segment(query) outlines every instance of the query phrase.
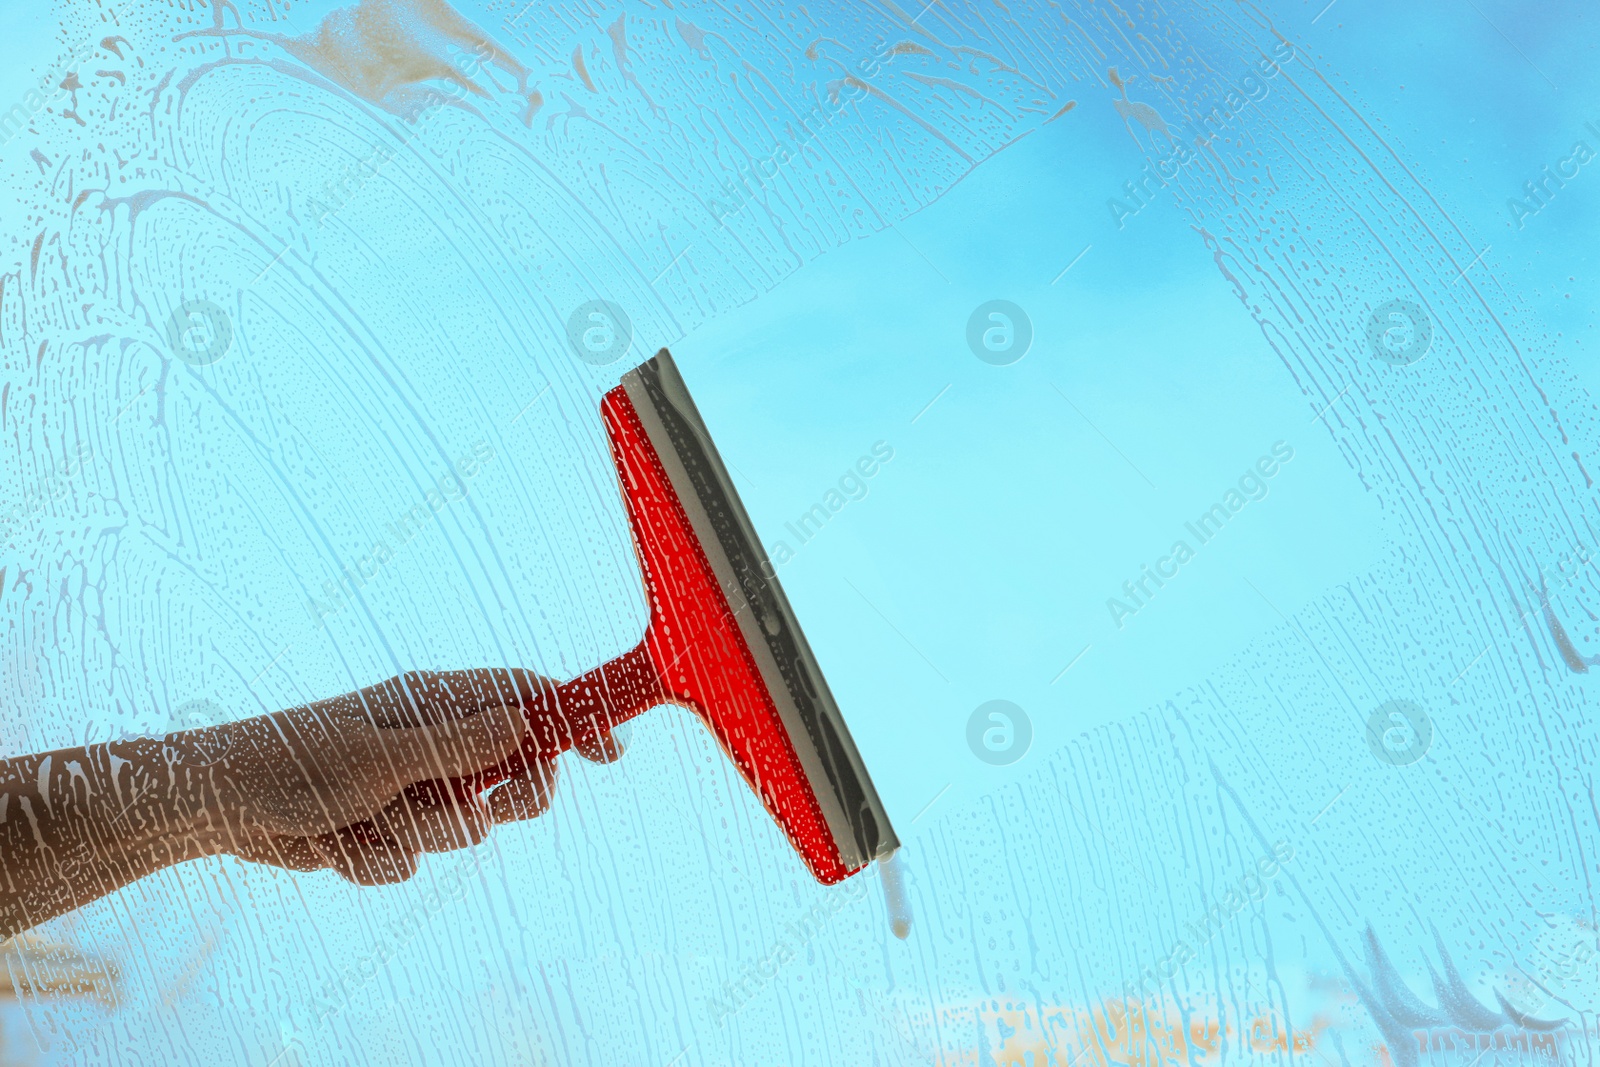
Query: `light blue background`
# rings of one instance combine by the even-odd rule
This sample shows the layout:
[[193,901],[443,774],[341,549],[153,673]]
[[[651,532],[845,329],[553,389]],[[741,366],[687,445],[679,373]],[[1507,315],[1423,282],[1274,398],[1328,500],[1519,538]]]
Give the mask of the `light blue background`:
[[[797,270],[738,275],[727,247],[674,230],[678,200],[651,206],[664,230],[635,264],[570,220],[549,187],[501,183],[497,143],[464,124],[434,131],[447,148],[412,170],[408,155],[251,299],[282,316],[252,319],[237,361],[174,378],[162,437],[136,406],[119,433],[168,443],[195,537],[150,551],[201,576],[157,599],[136,566],[114,574],[136,633],[174,634],[167,674],[119,681],[90,700],[64,644],[12,627],[7,683],[31,696],[29,655],[54,665],[31,744],[58,743],[173,701],[233,684],[241,716],[413,666],[467,666],[501,657],[570,676],[632,643],[644,613],[597,416],[597,396],[626,368],[575,367],[554,338],[572,280],[524,233],[493,228],[525,208],[552,227],[586,294],[636,298],[639,355],[669,343],[769,545],[879,439],[896,454],[780,573],[906,847],[915,930],[894,941],[875,890],[795,945],[791,923],[837,900],[806,879],[765,815],[688,715],[655,710],[633,733],[630,757],[611,768],[567,761],[554,810],[530,825],[507,828],[464,899],[424,905],[460,857],[431,857],[411,887],[367,892],[233,863],[192,864],[52,926],[49,935],[118,961],[126,976],[120,1004],[46,1000],[26,1014],[57,1061],[264,1063],[299,1033],[305,1062],[1012,1063],[1035,1034],[1065,1063],[1085,1047],[1084,1028],[1054,1029],[1056,1018],[1103,1009],[1170,949],[1279,837],[1294,844],[1270,897],[1240,914],[1148,1010],[1230,1027],[1231,1057],[1256,1017],[1330,1035],[1316,1049],[1331,1064],[1377,1062],[1363,934],[1369,922],[1405,981],[1431,1003],[1445,945],[1486,1005],[1521,971],[1542,974],[1552,933],[1593,939],[1587,769],[1596,757],[1585,683],[1554,656],[1540,618],[1526,626],[1527,577],[1550,565],[1593,499],[1548,471],[1590,447],[1599,376],[1593,356],[1600,173],[1593,163],[1517,231],[1504,202],[1581,138],[1600,150],[1595,13],[1578,5],[1275,4],[1258,14],[1294,42],[1317,100],[1348,99],[1390,150],[1370,170],[1330,167],[1320,181],[1290,175],[1294,161],[1348,160],[1354,149],[1291,108],[1287,85],[1240,121],[1287,191],[1273,205],[1310,235],[1300,263],[1346,271],[1307,327],[1327,365],[1357,386],[1329,406],[1301,386],[1257,318],[1290,333],[1296,316],[1263,304],[1261,279],[1241,304],[1189,212],[1204,212],[1214,236],[1252,240],[1215,181],[1195,178],[1117,226],[1107,202],[1145,157],[1089,73],[1070,85],[1077,107],[975,166],[881,179],[880,198],[895,223],[860,236],[819,224]],[[303,601],[436,460],[416,425],[452,456],[482,432],[499,451],[459,507],[374,583],[370,613],[308,641]],[[370,110],[298,87],[285,110],[250,107],[283,89],[272,75],[203,83],[216,114],[258,118],[259,199],[240,211],[275,239],[285,193],[317,188],[332,128],[357,140],[380,129]],[[1468,278],[1424,281],[1440,322],[1433,353],[1413,372],[1375,366],[1362,353],[1362,302],[1409,294],[1412,278],[1433,279],[1423,227],[1454,219]],[[622,127],[604,23],[551,17],[541,48],[574,34],[604,91],[547,78],[535,137],[600,158],[638,159],[572,119],[542,127],[573,94]],[[42,387],[12,353],[15,389],[39,388],[41,417],[98,427],[138,388],[132,371],[46,362]],[[415,372],[415,414],[362,376],[348,338],[296,333],[322,312],[304,293],[341,298],[370,318],[394,364]],[[1385,699],[1424,701],[1436,723],[1435,750],[1409,768],[1382,766],[1367,753],[1365,715]],[[1006,367],[982,363],[965,347],[967,317],[994,298],[1022,306],[1034,329],[1031,350]],[[1033,747],[1019,763],[991,767],[967,748],[972,709],[1004,698],[1032,717]],[[1185,525],[1279,440],[1296,454],[1208,545]],[[411,931],[330,1025],[301,1030],[317,990],[382,941],[386,922]],[[1197,556],[1121,630],[1105,606],[1143,565],[1189,539]],[[49,15],[8,6],[8,101],[60,36]],[[550,308],[509,300],[459,263],[482,247],[546,272],[526,283]],[[273,254],[214,234],[214,257],[174,273],[240,288]],[[1240,5],[1173,16],[1224,77],[1244,66],[1221,29]],[[1474,285],[1509,323],[1532,370],[1461,328]],[[315,516],[331,550],[243,513],[232,493],[268,509],[282,491]],[[795,951],[729,1023],[707,1007],[778,945]],[[93,518],[151,466],[106,453],[97,496],[63,506]],[[1579,651],[1597,650],[1583,588],[1552,591]],[[1357,219],[1412,237],[1398,268],[1372,249]],[[722,16],[628,9],[636,45],[669,21]],[[1585,974],[1552,1016],[1600,1004],[1600,974]],[[708,282],[647,301],[686,239],[682,276]],[[222,601],[250,624],[222,625],[202,579],[238,581]],[[1408,174],[1429,195],[1413,217],[1385,197]],[[1017,43],[999,20],[988,31],[1006,48],[1066,53],[1075,39]],[[26,258],[33,220],[7,215],[12,270]],[[186,249],[186,215],[147,247]],[[312,28],[331,5],[292,11],[292,30]],[[197,148],[194,167],[225,185],[221,163]],[[33,446],[9,443],[19,487]],[[1430,426],[1394,451],[1363,445]],[[1491,446],[1495,426],[1523,449],[1509,458]],[[8,546],[8,559],[37,563],[40,546]],[[1162,102],[1145,72],[1130,99]]]

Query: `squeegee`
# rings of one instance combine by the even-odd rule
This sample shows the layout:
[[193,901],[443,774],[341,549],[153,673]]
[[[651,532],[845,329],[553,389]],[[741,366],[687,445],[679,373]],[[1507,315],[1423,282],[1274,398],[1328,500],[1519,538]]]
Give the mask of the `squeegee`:
[[468,781],[474,791],[515,776],[658,705],[685,707],[702,719],[818,881],[830,885],[893,853],[900,845],[834,698],[673,359],[665,349],[627,374],[600,402],[649,605],[649,622],[637,647],[573,680],[537,691],[529,733],[513,759]]

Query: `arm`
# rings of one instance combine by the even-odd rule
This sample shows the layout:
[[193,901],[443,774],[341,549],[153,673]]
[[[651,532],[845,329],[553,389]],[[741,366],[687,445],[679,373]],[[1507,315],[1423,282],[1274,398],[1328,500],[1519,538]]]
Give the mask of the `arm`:
[[183,779],[182,760],[164,766],[163,749],[176,754],[180,746],[140,739],[20,757],[0,762],[0,854],[4,875],[0,890],[0,937],[8,937],[85,904],[180,859],[179,849],[187,851],[180,810],[156,784],[161,777]]
[[[549,683],[527,671],[481,671],[407,674],[347,695],[226,725],[0,760],[0,939],[81,906],[170,865],[222,853],[300,871],[332,868],[351,881],[369,885],[405,880],[416,870],[418,853],[475,845],[493,824],[539,815],[548,805],[556,770],[552,760],[480,797],[461,802],[435,779],[465,776],[498,764],[516,750],[525,728],[521,708],[533,706],[532,694]],[[615,759],[621,749],[608,738],[583,755],[598,760]]]

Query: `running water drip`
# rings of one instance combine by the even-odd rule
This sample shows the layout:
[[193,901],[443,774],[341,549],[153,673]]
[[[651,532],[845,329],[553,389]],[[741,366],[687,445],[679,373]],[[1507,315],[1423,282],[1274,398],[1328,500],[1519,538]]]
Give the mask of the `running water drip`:
[[904,876],[898,856],[901,850],[897,849],[878,859],[878,865],[883,885],[892,930],[897,938],[903,940],[909,937],[911,921],[909,903],[905,890]]

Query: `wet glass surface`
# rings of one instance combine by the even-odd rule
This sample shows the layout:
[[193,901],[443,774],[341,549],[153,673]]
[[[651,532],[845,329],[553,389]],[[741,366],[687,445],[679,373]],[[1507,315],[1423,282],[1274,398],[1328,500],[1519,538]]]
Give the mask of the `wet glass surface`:
[[[1577,4],[1408,9],[1361,0],[1253,6],[620,4],[256,3],[6,5],[0,120],[4,258],[0,265],[0,756],[12,762],[0,828],[25,851],[52,786],[24,757],[176,737],[188,766],[233,768],[267,736],[249,723],[414,672],[520,668],[566,683],[636,648],[653,616],[600,404],[634,366],[669,347],[903,849],[833,885],[820,885],[713,727],[685,707],[657,706],[616,729],[625,754],[566,739],[546,812],[503,822],[472,847],[423,852],[409,877],[376,886],[227,855],[186,859],[40,922],[6,905],[0,1061],[31,1064],[1107,1064],[1588,1062],[1600,1008],[1591,668],[1600,663],[1593,243],[1600,193],[1594,13]],[[830,742],[778,729],[814,776]],[[52,877],[94,866],[86,852],[49,856]]]

